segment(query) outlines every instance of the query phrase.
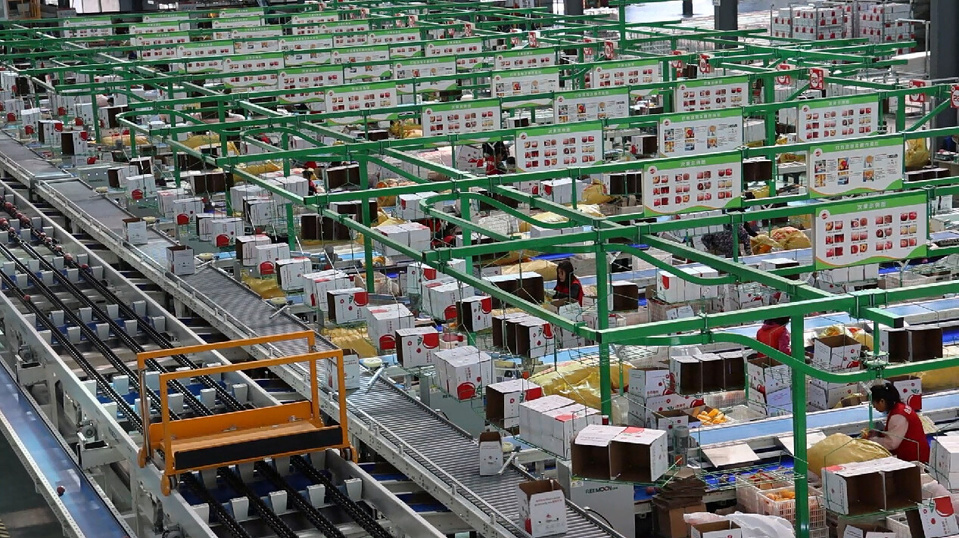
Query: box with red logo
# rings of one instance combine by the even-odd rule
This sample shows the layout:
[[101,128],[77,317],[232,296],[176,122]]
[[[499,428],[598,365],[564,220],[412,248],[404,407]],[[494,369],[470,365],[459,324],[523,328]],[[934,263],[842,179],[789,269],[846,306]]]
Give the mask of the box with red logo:
[[461,299],[475,295],[475,291],[473,287],[469,285],[456,282],[450,282],[448,283],[432,283],[428,284],[424,287],[426,291],[424,304],[424,308],[432,318],[444,321],[457,320],[456,302]]
[[326,292],[327,309],[330,322],[336,324],[342,324],[359,322],[365,320],[363,309],[368,303],[368,293],[364,288],[352,287],[353,288],[335,289],[331,289]]
[[[354,353],[344,353],[343,357],[344,379],[344,384],[345,390],[351,390],[360,388],[360,369],[359,356]],[[336,361],[332,359],[322,361],[326,376],[327,385],[331,390],[335,391],[339,390],[337,366]]]
[[275,262],[277,278],[277,285],[284,291],[303,290],[305,282],[302,275],[310,273],[312,269],[312,263],[310,259],[305,257],[281,259]]
[[570,458],[570,448],[575,435],[588,425],[597,425],[602,424],[602,416],[598,410],[577,403],[565,407],[548,411],[544,414],[544,435],[542,441],[544,449],[565,459]]
[[[203,202],[201,198],[196,197],[175,200],[173,204],[173,214],[177,224],[185,224],[194,220],[198,214],[203,213]],[[132,181],[140,181],[143,186],[142,180],[136,180],[142,176],[133,176],[127,178],[128,184]],[[152,182],[154,177],[149,176]]]
[[391,304],[379,306],[367,306],[364,310],[368,334],[375,347],[380,350],[395,350],[395,331],[402,329],[412,328],[414,320],[412,313],[403,304]]
[[862,344],[846,334],[833,336],[817,338],[814,341],[813,363],[816,367],[833,371],[849,368],[853,368],[859,366]]
[[576,435],[571,448],[571,467],[573,475],[582,478],[591,478],[599,480],[609,480],[611,476],[610,472],[609,443],[618,435],[625,431],[626,427],[598,425],[587,425]]
[[219,217],[213,219],[209,224],[209,232],[212,240],[216,246],[226,246],[232,244],[237,236],[243,231],[243,226],[242,219],[235,217]]
[[887,378],[899,392],[901,401],[916,411],[921,411],[922,407],[922,395],[921,378],[910,375],[904,375]]
[[764,393],[772,393],[791,386],[791,371],[789,367],[769,357],[761,357],[749,359],[746,366],[749,385],[750,389],[755,388]]
[[313,307],[318,308],[325,312],[329,312],[329,304],[327,300],[327,292],[333,290],[353,287],[352,282],[346,273],[335,269],[309,273],[303,275],[304,283],[304,302]]
[[554,480],[541,480],[521,483],[517,487],[517,494],[520,522],[532,538],[536,538],[567,533],[567,526],[565,496],[559,483]]
[[434,364],[433,353],[439,349],[440,339],[440,334],[434,327],[415,327],[395,331],[397,361],[405,368],[412,368]]
[[[924,538],[938,538],[952,536],[959,534],[959,524],[953,506],[951,497],[943,496],[924,500],[918,504],[919,508],[917,511],[907,511],[907,517],[910,523],[910,528],[921,526]],[[919,525],[913,524],[917,518]]]
[[513,428],[519,426],[519,415],[520,405],[524,402],[534,400],[543,396],[543,392],[540,386],[526,379],[514,379],[491,384],[486,389],[486,417],[489,422],[503,428]]
[[646,483],[655,481],[665,473],[668,467],[667,442],[667,433],[660,430],[644,428],[629,427],[610,441],[610,470],[611,476],[624,481]]
[[640,398],[645,398],[665,395],[672,392],[670,373],[668,369],[658,368],[634,368],[629,370],[629,380],[628,393]]
[[489,355],[472,346],[464,346],[434,353],[434,357],[438,380],[438,385],[448,393],[459,400],[466,400],[471,399],[479,395],[483,387],[487,386],[493,380],[492,360]]
[[263,264],[270,264],[270,270],[276,270],[273,266],[278,260],[290,258],[290,249],[288,244],[284,243],[273,243],[266,245],[257,245],[253,247],[253,265],[260,270],[260,275],[267,274],[267,267]]
[[565,407],[574,403],[571,399],[557,395],[549,395],[530,401],[523,402],[519,406],[519,420],[520,434],[524,441],[539,446],[542,442],[542,437],[549,434],[544,432],[544,426],[545,422],[543,414],[553,409]]
[[530,317],[521,321],[515,325],[515,332],[516,344],[514,352],[519,355],[531,358],[536,358],[550,355],[554,353],[555,349],[555,343],[551,324],[538,318],[534,318]]
[[492,297],[475,295],[456,301],[457,317],[458,324],[465,330],[469,332],[476,332],[492,328]]
[[570,178],[561,178],[559,179],[542,181],[538,186],[535,186],[535,194],[559,204],[570,204],[573,200],[573,190],[575,185],[575,196],[577,201],[582,201],[585,190],[588,185],[586,182],[578,180],[575,181]]
[[254,247],[264,245],[270,245],[272,242],[269,236],[262,234],[250,235],[238,236],[235,238],[236,258],[241,261],[243,266],[251,266],[255,265],[256,257]]
[[[420,262],[413,262],[407,267],[406,280],[406,294],[421,295],[423,285],[432,282],[452,282],[456,279],[441,272],[436,269]],[[446,264],[451,268],[461,271],[465,269],[465,260],[461,259],[453,259]]]

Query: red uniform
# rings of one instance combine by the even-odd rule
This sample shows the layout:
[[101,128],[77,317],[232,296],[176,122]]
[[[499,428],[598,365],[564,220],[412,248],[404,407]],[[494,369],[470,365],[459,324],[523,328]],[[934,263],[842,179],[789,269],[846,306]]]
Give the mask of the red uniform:
[[[756,338],[759,342],[769,346],[777,350],[787,354],[791,353],[789,338],[789,334],[785,326],[776,324],[764,323],[762,327],[758,330]],[[760,353],[760,356],[765,356],[764,354]]]
[[582,306],[584,295],[583,288],[578,279],[574,277],[570,285],[568,286],[564,283],[557,283],[555,290],[555,298],[569,298],[578,302],[580,306]]
[[[930,448],[929,443],[924,431],[922,423],[915,411],[906,404],[899,402],[889,411],[888,416],[890,418],[895,415],[900,415],[904,417],[908,424],[908,429],[904,438],[896,449],[891,452],[898,458],[907,461],[919,461],[923,463],[929,463]],[[888,428],[888,418],[886,427]]]

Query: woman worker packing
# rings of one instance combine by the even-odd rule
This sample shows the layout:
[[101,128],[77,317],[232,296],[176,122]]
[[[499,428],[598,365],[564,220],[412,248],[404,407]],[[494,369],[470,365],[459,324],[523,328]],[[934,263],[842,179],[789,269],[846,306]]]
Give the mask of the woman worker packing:
[[906,461],[919,461],[925,463],[929,462],[930,447],[919,416],[912,408],[901,401],[898,391],[890,381],[871,387],[871,395],[874,408],[881,413],[887,413],[887,417],[885,431],[870,431],[869,438],[888,449],[895,456]]
[[558,265],[557,272],[557,283],[555,289],[554,299],[568,299],[570,302],[575,301],[582,307],[584,294],[582,286],[573,273],[573,267],[571,261],[565,260]]

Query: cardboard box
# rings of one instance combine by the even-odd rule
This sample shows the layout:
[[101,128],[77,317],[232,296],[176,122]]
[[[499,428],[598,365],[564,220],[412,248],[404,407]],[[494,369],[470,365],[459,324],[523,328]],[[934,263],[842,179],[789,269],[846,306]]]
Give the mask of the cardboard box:
[[470,285],[464,284],[457,282],[451,282],[447,283],[437,283],[426,286],[428,301],[425,302],[425,310],[435,319],[446,321],[457,320],[456,302],[464,297],[470,297],[475,295],[474,288]]
[[169,271],[176,275],[181,276],[190,275],[195,273],[195,261],[194,252],[191,247],[180,245],[172,246],[166,248],[167,256],[167,267]]
[[492,328],[492,297],[486,296],[475,295],[470,297],[465,297],[461,300],[456,300],[457,320],[458,324],[465,330],[469,332],[476,332]]
[[363,312],[367,322],[368,334],[371,340],[379,350],[395,350],[395,332],[400,329],[412,328],[414,320],[412,314],[404,305],[397,304],[378,306],[366,306]]
[[504,463],[502,438],[499,432],[482,432],[479,437],[479,474],[482,476],[494,476],[498,474]]
[[925,538],[936,538],[952,536],[959,534],[959,524],[955,515],[951,497],[945,496],[922,500],[918,504],[919,510],[906,512],[912,529],[914,519],[918,519]]
[[587,426],[602,424],[602,417],[598,410],[577,403],[568,406],[543,413],[551,425],[543,429],[551,428],[552,434],[546,445],[547,450],[566,459],[570,458],[571,445],[577,433]]
[[[434,282],[454,282],[455,278],[440,272],[434,268],[420,262],[412,262],[407,266],[406,289],[406,294],[418,295],[422,293],[422,286],[427,283]],[[447,263],[452,268],[461,271],[465,269],[465,260],[461,259],[454,259]]]
[[312,270],[312,264],[311,259],[304,257],[292,258],[278,260],[275,262],[277,278],[277,283],[280,289],[284,291],[302,290],[305,286],[304,274],[309,274]]
[[255,245],[253,248],[253,266],[257,268],[262,268],[264,264],[274,265],[277,261],[290,258],[290,249],[288,244],[284,243],[272,243],[265,245]]
[[[359,356],[354,353],[348,353],[344,352],[343,358],[344,370],[344,385],[346,390],[351,390],[360,388],[360,369]],[[339,391],[339,386],[337,375],[336,362],[333,360],[324,360],[322,361],[326,374],[327,386],[334,391]]]
[[628,427],[625,431],[616,436],[610,443],[610,471],[612,479],[633,482],[647,483],[655,481],[666,472],[668,465],[666,432],[659,430],[642,428]]
[[559,483],[553,480],[542,480],[522,483],[517,485],[517,494],[520,522],[532,538],[536,538],[567,533],[567,528],[565,497]]
[[748,392],[747,407],[757,411],[769,417],[780,416],[793,413],[792,397],[792,390],[790,386],[767,394],[756,389],[751,388]]
[[910,348],[909,353],[910,360],[914,362],[927,360],[943,357],[943,332],[942,327],[936,326],[913,326],[907,328]]
[[493,424],[505,428],[513,428],[519,426],[520,405],[524,402],[534,400],[543,396],[542,388],[538,385],[525,379],[513,379],[506,381],[490,384],[486,389],[486,419]]
[[703,376],[702,363],[697,357],[681,356],[670,357],[669,365],[675,391],[681,394],[699,394],[703,392]]
[[686,282],[671,272],[662,271],[658,271],[656,285],[656,296],[663,301],[667,303],[677,303],[686,301]]
[[353,323],[365,320],[364,309],[368,303],[368,292],[363,288],[353,287],[349,288],[328,290],[326,294],[327,298],[327,310],[330,322],[337,324]]
[[329,312],[329,304],[327,298],[327,292],[333,290],[353,287],[353,284],[348,275],[344,272],[335,269],[303,274],[304,284],[304,302],[313,307],[325,312]]
[[251,266],[255,265],[256,256],[254,248],[257,246],[270,245],[272,241],[269,236],[262,234],[238,236],[234,240],[236,251],[236,258],[241,261],[242,266]]
[[466,400],[471,399],[479,395],[484,387],[491,384],[493,377],[491,356],[471,346],[463,346],[434,353],[434,363],[437,371],[438,385],[449,394],[459,400]]
[[691,538],[742,538],[742,532],[738,525],[729,521],[719,521],[717,522],[691,525]]
[[657,368],[634,368],[629,370],[629,378],[628,393],[641,398],[645,398],[664,395],[668,393],[672,390],[672,379],[669,370]]
[[565,407],[574,403],[571,399],[557,395],[550,395],[533,400],[520,403],[519,408],[519,420],[520,434],[524,440],[534,445],[540,445],[542,436],[544,429],[544,423],[543,414],[551,410]]
[[791,371],[789,367],[775,360],[768,357],[758,358],[748,359],[746,367],[748,380],[750,389],[759,389],[760,392],[769,393],[775,392],[791,386]]
[[910,375],[904,375],[887,378],[899,392],[901,400],[916,411],[921,411],[922,407],[922,395],[921,378]]
[[237,236],[243,232],[243,224],[241,219],[233,217],[218,217],[213,219],[209,224],[209,233],[214,244],[219,247],[231,245]]
[[433,353],[439,349],[440,339],[440,334],[434,327],[415,327],[413,328],[401,329],[396,331],[396,353],[399,364],[405,368],[413,368],[433,364]]
[[123,221],[124,236],[125,240],[134,245],[140,245],[148,243],[146,222],[139,218],[125,218]]
[[891,531],[885,527],[880,525],[872,525],[857,523],[855,526],[851,525],[847,525],[843,533],[842,538],[897,538],[897,534]]
[[814,339],[814,345],[813,364],[818,367],[834,371],[839,370],[858,367],[860,363],[860,358],[862,346],[858,341],[846,335],[839,335]]
[[684,519],[685,514],[699,513],[706,512],[706,507],[701,501],[693,505],[682,507],[670,507],[657,502],[654,500],[654,508],[659,536],[666,538],[686,538],[689,536],[688,527]]
[[879,511],[901,509],[922,501],[920,470],[915,464],[892,457],[882,459],[827,467],[822,470],[825,495],[826,508],[843,515],[861,515]]
[[[177,224],[185,224],[194,221],[197,215],[203,213],[203,202],[201,198],[196,197],[174,200],[173,205],[173,211]],[[136,176],[126,178],[129,181],[138,176]]]
[[858,384],[830,384],[834,385],[827,388],[816,384],[810,383],[807,390],[807,401],[810,407],[817,410],[826,410],[835,408],[843,399],[858,393],[860,388]]
[[683,410],[677,409],[673,410],[661,411],[653,412],[651,423],[647,424],[648,427],[669,432],[678,426],[689,426],[691,416]]
[[[694,357],[701,362],[701,392],[705,393],[716,392],[726,390],[724,363],[723,359],[718,355],[714,353],[705,353]],[[742,380],[743,375],[739,374],[739,385],[735,389],[744,387]]]
[[524,357],[535,358],[552,355],[555,350],[555,343],[551,324],[538,318],[529,317],[514,325],[515,335],[515,347],[511,348],[513,352]]
[[959,485],[959,436],[939,436],[932,439],[930,446],[930,460],[929,464],[932,468],[934,477],[945,486],[950,489],[955,485]]
[[601,480],[607,480],[611,479],[609,444],[616,436],[624,432],[626,428],[618,426],[588,425],[577,434],[572,444],[571,453],[572,474],[581,478],[591,478]]

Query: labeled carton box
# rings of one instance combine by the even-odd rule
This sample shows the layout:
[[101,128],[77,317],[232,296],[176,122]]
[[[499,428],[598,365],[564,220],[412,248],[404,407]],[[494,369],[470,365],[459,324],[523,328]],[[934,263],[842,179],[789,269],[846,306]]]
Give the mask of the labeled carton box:
[[395,350],[395,332],[400,329],[413,328],[413,314],[402,304],[392,304],[380,306],[367,306],[364,310],[364,315],[366,319],[368,335],[376,347],[381,350]]
[[330,322],[337,324],[355,323],[366,319],[363,310],[368,303],[368,293],[364,288],[352,287],[353,288],[336,289],[328,290],[326,294],[327,310]]
[[574,403],[571,399],[557,395],[549,395],[533,400],[520,403],[519,408],[519,420],[520,434],[524,440],[534,445],[540,445],[544,430],[544,419],[543,414],[551,410],[565,407]]
[[598,410],[577,403],[572,405],[545,413],[546,420],[550,421],[550,425],[543,428],[552,428],[552,433],[546,447],[549,451],[566,459],[570,458],[571,444],[577,433],[587,426],[593,424],[602,424],[602,417]]
[[479,437],[478,441],[479,447],[479,474],[482,476],[494,476],[498,474],[504,463],[502,438],[499,432],[482,432]]
[[629,370],[629,378],[628,393],[637,397],[644,398],[664,395],[668,393],[672,390],[672,384],[669,370],[662,368],[634,368]]
[[424,302],[426,311],[435,319],[445,321],[449,321],[457,319],[456,302],[464,297],[470,297],[476,294],[472,286],[456,282],[449,282],[447,283],[437,283],[426,286],[427,294],[428,300]]
[[125,218],[123,221],[124,236],[126,241],[134,245],[140,245],[148,243],[146,222],[139,218]]
[[793,409],[791,395],[792,397],[792,389],[789,387],[783,388],[770,393],[761,392],[757,389],[750,388],[747,400],[747,407],[753,409],[770,417],[786,415],[792,413]]
[[826,508],[843,515],[857,515],[886,510],[895,510],[912,506],[922,500],[920,469],[914,463],[902,461],[893,456],[872,461],[831,466],[823,469],[823,479]]
[[[725,373],[725,363],[719,355],[714,353],[705,353],[693,357],[700,361],[701,365],[701,381],[702,385],[701,390],[704,393],[715,392],[725,390],[726,386]],[[743,387],[742,374],[742,362],[740,359],[739,364],[739,384],[736,388]]]
[[300,290],[304,289],[305,281],[302,275],[309,274],[312,270],[312,263],[310,259],[305,257],[282,259],[275,262],[276,267],[277,283],[281,290],[286,291]]
[[[344,377],[344,384],[345,390],[351,390],[360,388],[360,369],[359,356],[354,353],[347,353],[344,351],[343,359]],[[338,391],[339,387],[336,363],[334,359],[322,360],[326,375],[327,386],[334,391]]]
[[480,394],[482,389],[493,381],[492,360],[490,356],[472,346],[463,346],[434,353],[434,364],[437,371],[438,385],[452,396],[460,400],[472,399]]
[[929,463],[932,468],[934,477],[946,487],[952,489],[959,484],[959,436],[938,436],[933,438],[930,447],[930,461]]
[[582,478],[591,478],[601,480],[607,480],[611,479],[610,468],[610,460],[609,443],[618,435],[624,432],[626,428],[618,426],[588,425],[577,434],[573,442],[571,450],[571,462],[573,475]]
[[[420,262],[411,262],[407,268],[406,289],[406,293],[415,295],[422,294],[422,285],[432,282],[454,282],[456,278],[440,272],[436,269]],[[461,271],[465,269],[465,260],[461,259],[453,259],[448,262],[448,266],[454,269]]]
[[749,387],[759,389],[761,392],[772,393],[791,386],[791,371],[789,367],[774,360],[768,357],[748,359],[746,367]]
[[854,383],[850,384],[829,384],[829,387],[824,387],[818,384],[810,383],[807,389],[807,401],[810,407],[817,410],[826,410],[835,408],[843,399],[857,394],[860,389],[859,385]]
[[405,368],[419,367],[433,364],[433,353],[439,349],[440,341],[440,334],[434,327],[416,327],[397,330],[395,336],[397,361]]
[[913,511],[907,511],[910,529],[921,528],[924,538],[939,538],[953,536],[959,533],[959,526],[950,496],[943,496],[924,500],[918,503],[919,510]]
[[543,396],[542,388],[538,385],[525,379],[514,379],[491,384],[486,388],[486,419],[493,424],[505,428],[513,428],[519,426],[519,419],[520,405],[524,402],[534,400]]
[[526,357],[535,358],[552,355],[555,350],[555,343],[551,324],[538,318],[530,317],[514,325],[515,337],[515,347],[510,348],[517,354]]
[[241,261],[243,266],[251,266],[255,265],[256,256],[254,247],[259,246],[268,245],[272,243],[269,236],[262,234],[239,236],[235,237],[236,258]]
[[644,428],[627,427],[624,431],[610,441],[610,471],[612,479],[633,482],[648,483],[656,480],[666,472],[668,465],[666,432],[659,430]]
[[890,381],[900,394],[900,400],[916,411],[921,411],[922,407],[922,393],[921,378],[913,375],[904,375],[888,378],[887,381]]
[[243,230],[243,224],[241,219],[233,217],[220,217],[212,219],[209,225],[209,232],[211,236],[211,240],[216,246],[221,247],[227,246],[233,243],[235,239]]
[[857,341],[846,334],[814,339],[813,362],[817,367],[835,371],[859,366],[862,345]]
[[567,533],[567,525],[565,496],[559,483],[554,480],[541,480],[522,483],[517,485],[517,496],[520,522],[532,538],[536,538]]
[[729,521],[717,521],[717,522],[697,524],[691,525],[691,538],[742,538],[742,531],[738,525]]
[[180,245],[172,246],[166,248],[167,258],[167,267],[169,271],[176,275],[181,276],[190,275],[195,273],[195,261],[194,252],[191,247]]
[[674,390],[681,394],[699,394],[703,392],[703,378],[702,363],[698,357],[682,356],[672,356],[669,361],[670,373],[672,377],[673,381]]
[[853,525],[847,525],[843,533],[842,538],[897,538],[896,533],[891,531],[885,527],[880,525],[871,525],[860,523]]
[[329,303],[327,299],[327,292],[332,290],[343,289],[354,287],[352,281],[346,273],[335,269],[309,273],[302,275],[304,282],[304,302],[313,307],[325,312],[329,312]]
[[475,295],[470,297],[465,297],[461,300],[456,300],[457,320],[459,325],[465,330],[469,332],[476,332],[492,328],[492,297]]

